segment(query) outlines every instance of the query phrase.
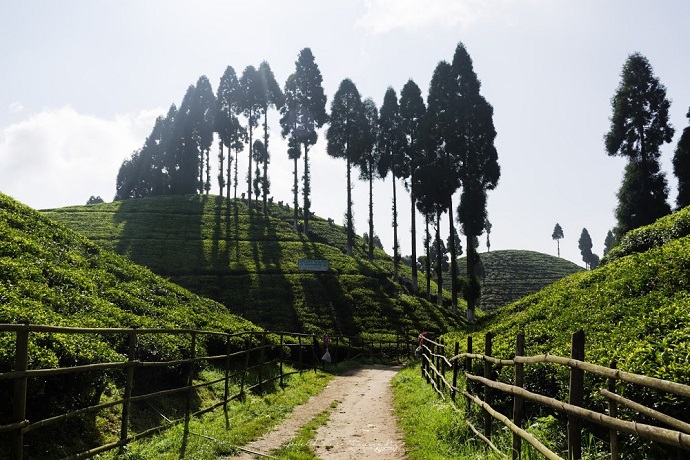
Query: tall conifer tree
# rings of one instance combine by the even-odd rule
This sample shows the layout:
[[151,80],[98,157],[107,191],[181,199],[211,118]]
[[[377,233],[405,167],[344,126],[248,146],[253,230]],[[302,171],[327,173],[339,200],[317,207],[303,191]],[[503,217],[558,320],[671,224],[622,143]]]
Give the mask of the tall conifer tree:
[[627,58],[622,71],[620,84],[611,101],[612,111],[610,131],[604,137],[606,152],[611,156],[622,156],[628,159],[623,181],[618,193],[619,204],[616,210],[617,225],[613,232],[617,241],[629,230],[651,223],[670,212],[670,207],[667,201],[668,188],[665,176],[660,169],[659,161],[661,144],[672,141],[674,130],[669,121],[670,102],[666,97],[666,88],[660,83],[647,59],[639,53],[634,53]]
[[418,283],[416,243],[416,198],[411,185],[415,180],[415,171],[421,164],[423,154],[421,142],[421,126],[426,110],[420,89],[413,80],[408,80],[401,91],[400,104],[401,127],[404,135],[404,145],[403,149],[404,161],[409,167],[404,169],[407,174],[405,184],[410,194],[411,206],[411,257],[414,262],[412,266],[412,286],[416,293],[418,289]]
[[[297,160],[302,154],[295,150],[295,146],[304,147],[303,196],[304,200],[304,233],[309,234],[310,195],[311,189],[308,151],[310,147],[316,143],[318,139],[317,129],[321,128],[328,120],[328,116],[326,112],[326,97],[323,90],[321,73],[310,48],[304,48],[299,53],[295,68],[294,77],[289,77],[286,83],[286,101],[282,114],[281,122],[283,137],[290,136],[289,145],[289,156],[295,160],[295,176],[297,172]],[[297,185],[295,181],[294,193],[297,194]],[[291,83],[290,78],[294,79]]]
[[393,248],[394,278],[398,278],[398,268],[400,257],[400,252],[397,229],[398,225],[397,212],[397,194],[396,183],[398,178],[407,176],[403,153],[404,143],[404,135],[397,96],[393,88],[389,87],[385,93],[383,103],[379,112],[377,142],[380,155],[378,171],[384,179],[389,171],[391,175],[393,196],[392,205],[393,218],[392,218],[394,242]]
[[330,124],[326,134],[327,142],[327,153],[336,158],[342,158],[346,159],[347,185],[347,206],[346,217],[347,239],[347,255],[353,255],[354,235],[354,219],[352,209],[352,191],[351,166],[359,162],[364,150],[368,128],[364,107],[359,93],[354,83],[349,79],[345,79],[340,84],[331,105]]

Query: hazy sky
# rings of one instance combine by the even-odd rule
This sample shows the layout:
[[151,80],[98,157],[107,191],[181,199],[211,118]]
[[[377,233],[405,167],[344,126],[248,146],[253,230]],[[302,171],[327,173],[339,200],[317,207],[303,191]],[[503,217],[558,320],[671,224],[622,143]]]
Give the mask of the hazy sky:
[[[389,85],[398,91],[412,77],[425,94],[435,66],[441,60],[451,60],[457,43],[462,41],[470,53],[486,99],[494,106],[501,179],[487,202],[492,225],[491,249],[529,249],[556,255],[556,242],[550,238],[556,221],[564,228],[561,255],[583,266],[577,244],[582,227],[586,227],[600,256],[606,232],[615,225],[614,210],[625,161],[606,156],[602,139],[609,127],[610,101],[620,81],[620,72],[628,54],[638,51],[648,58],[671,100],[671,121],[677,131],[671,144],[664,145],[662,159],[671,190],[670,199],[674,204],[676,183],[670,161],[682,130],[689,124],[685,116],[690,104],[690,2],[679,0],[560,0],[277,0],[273,1],[87,0],[13,0],[0,5],[0,191],[36,209],[82,204],[93,194],[112,200],[119,165],[144,143],[157,115],[164,115],[171,103],[179,104],[188,86],[205,74],[215,89],[225,68],[231,64],[239,75],[246,66],[268,61],[282,87],[301,49],[310,46],[321,70],[329,107],[340,80],[352,78],[363,97],[372,97],[379,106]],[[327,157],[324,131],[311,152],[313,179],[313,211],[342,223],[346,204],[345,162]],[[270,148],[272,160],[269,170],[275,199],[291,201],[292,169],[274,112]],[[391,178],[375,185],[375,228],[390,254],[392,250]],[[367,185],[357,181],[354,194],[357,234],[367,231]],[[399,193],[401,247],[403,254],[410,254],[409,196]],[[247,160],[242,154],[239,165],[242,179],[246,173]],[[480,251],[487,250],[482,235]]]

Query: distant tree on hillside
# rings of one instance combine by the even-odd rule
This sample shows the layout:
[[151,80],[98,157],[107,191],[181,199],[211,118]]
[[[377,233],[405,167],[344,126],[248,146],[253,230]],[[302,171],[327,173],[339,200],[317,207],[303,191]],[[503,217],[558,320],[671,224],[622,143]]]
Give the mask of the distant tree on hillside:
[[605,255],[613,248],[614,244],[614,238],[613,233],[610,229],[607,233],[604,243],[604,248],[603,255]]
[[[234,68],[229,65],[222,76],[217,90],[216,103],[215,129],[219,136],[219,177],[220,195],[223,196],[223,189],[227,184],[227,191],[226,198],[230,198],[231,174],[233,159],[230,151],[235,150],[235,160],[238,158],[239,153],[243,149],[247,134],[246,130],[241,125],[236,115],[240,112],[241,90]],[[227,171],[224,171],[224,159],[223,146],[227,147],[228,153]],[[235,161],[235,171],[234,190],[236,199],[237,176],[237,161]]]
[[142,148],[134,152],[130,159],[124,160],[117,174],[115,200],[120,200],[166,194],[170,193],[171,171],[171,164],[173,160],[173,127],[177,111],[177,107],[173,104],[170,108],[166,117],[158,117],[155,122],[151,133],[147,138]]
[[199,154],[198,145],[195,141],[194,126],[194,120],[190,113],[195,102],[195,86],[190,84],[183,98],[174,120],[171,147],[169,154],[171,158],[168,162],[168,170],[171,176],[170,180],[171,194],[192,194],[198,192],[199,162]]
[[559,223],[556,223],[554,229],[552,233],[552,239],[557,241],[557,252],[559,258],[560,256],[560,239],[564,239],[564,235],[563,230]]
[[253,173],[252,169],[253,149],[253,129],[258,127],[258,122],[260,118],[265,99],[263,86],[261,77],[255,67],[250,65],[245,68],[242,75],[239,80],[242,97],[240,101],[240,109],[247,120],[249,155],[248,173],[247,174],[248,192],[247,203],[251,211],[252,208],[252,197]]
[[94,196],[92,195],[87,201],[86,205],[104,203],[104,200],[99,196]]
[[270,182],[268,178],[268,165],[270,160],[269,145],[268,124],[267,117],[268,111],[271,106],[279,110],[284,105],[284,96],[268,63],[264,61],[259,65],[258,73],[263,91],[262,94],[262,103],[261,112],[263,115],[263,127],[264,133],[263,144],[264,152],[262,166],[263,164],[263,175],[260,181],[262,188],[263,212],[268,213],[267,202],[267,198],[270,191]]
[[253,181],[253,186],[255,194],[258,197],[261,193],[266,194],[270,184],[267,177],[261,175],[261,165],[266,165],[269,161],[269,154],[266,149],[264,144],[261,140],[257,139],[254,142],[252,150],[252,155],[256,165],[256,168]]
[[666,89],[654,74],[649,61],[639,53],[634,53],[627,58],[621,74],[621,82],[611,102],[612,106],[611,126],[604,138],[606,151],[611,156],[622,156],[629,159],[618,195],[619,204],[616,210],[617,225],[613,231],[617,240],[630,230],[653,222],[671,211],[667,202],[668,188],[665,176],[659,166],[660,146],[672,140],[674,130],[669,121],[669,112],[670,102],[666,96]]
[[589,233],[586,228],[583,228],[581,235],[578,242],[578,246],[582,255],[582,259],[585,263],[588,269],[593,269],[597,267],[599,262],[599,257],[595,254],[592,251],[593,244]]
[[330,124],[326,134],[327,142],[327,153],[331,156],[337,158],[344,158],[346,162],[347,186],[347,208],[345,217],[347,233],[347,255],[353,255],[354,233],[354,219],[352,209],[352,191],[351,166],[359,162],[365,146],[368,129],[368,125],[364,108],[359,92],[353,82],[349,79],[344,79],[340,84],[331,105]]
[[[674,174],[678,180],[678,194],[676,200],[677,210],[690,205],[690,125],[684,129],[675,151],[673,159],[673,166]],[[686,116],[690,121],[690,108]]]
[[383,103],[379,111],[377,138],[377,148],[380,155],[378,170],[382,178],[386,177],[388,172],[391,172],[392,189],[393,193],[392,204],[393,248],[394,276],[397,280],[400,255],[398,236],[397,189],[396,185],[397,179],[407,175],[404,171],[406,166],[405,159],[403,155],[404,141],[404,133],[402,129],[402,122],[396,91],[389,86],[385,93]]
[[216,109],[216,104],[215,97],[210,82],[206,76],[201,76],[197,81],[194,92],[192,103],[187,120],[193,143],[198,153],[199,159],[198,184],[197,188],[200,194],[204,193],[208,194],[211,186],[210,179],[210,150],[213,140],[214,126],[214,120]]
[[[363,153],[358,164],[360,172],[360,179],[368,182],[369,190],[369,215],[368,220],[369,230],[369,234],[374,234],[374,220],[373,181],[375,177],[378,177],[378,166],[380,159],[380,151],[376,145],[376,141],[378,129],[378,110],[374,102],[370,97],[363,101],[365,115],[367,123],[367,130],[363,149]],[[373,256],[374,240],[368,241],[367,253],[369,260],[373,260]]]
[[[297,160],[301,155],[301,147],[304,147],[303,193],[304,203],[304,233],[309,234],[310,195],[311,193],[308,155],[309,147],[315,144],[318,138],[317,129],[322,127],[328,120],[326,109],[326,98],[322,84],[322,77],[321,73],[310,48],[305,48],[300,51],[295,66],[295,71],[287,80],[285,86],[285,103],[281,112],[282,116],[280,120],[283,138],[289,138],[288,142],[289,148],[288,154],[289,158],[294,160],[294,172],[295,180],[293,188],[295,211],[297,207],[298,184],[297,179]],[[297,223],[297,214],[295,214],[295,226]]]
[[[415,171],[421,164],[423,160],[423,148],[421,140],[421,127],[426,111],[420,88],[411,78],[402,88],[400,98],[400,105],[401,127],[404,137],[404,146],[403,151],[405,163],[409,166],[404,171],[408,174],[405,178],[405,187],[410,192],[411,206],[411,222],[410,226],[411,238],[411,260],[417,260],[416,245],[416,216],[417,212],[416,205],[416,198],[413,192],[412,184],[415,180]],[[412,286],[416,293],[418,289],[418,266],[415,262],[412,266]]]

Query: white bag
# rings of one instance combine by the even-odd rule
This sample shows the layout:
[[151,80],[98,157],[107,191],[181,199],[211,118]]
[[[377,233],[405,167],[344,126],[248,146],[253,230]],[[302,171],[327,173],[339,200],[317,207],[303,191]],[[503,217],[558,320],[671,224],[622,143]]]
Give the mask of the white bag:
[[331,361],[331,356],[328,350],[328,348],[322,357],[321,360],[325,361],[330,363]]

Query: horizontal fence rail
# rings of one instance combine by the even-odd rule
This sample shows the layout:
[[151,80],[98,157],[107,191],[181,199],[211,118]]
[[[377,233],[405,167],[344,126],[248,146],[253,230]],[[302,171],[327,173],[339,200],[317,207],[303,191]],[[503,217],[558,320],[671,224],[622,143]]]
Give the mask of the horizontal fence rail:
[[[609,430],[609,448],[612,460],[619,459],[618,433],[625,433],[635,437],[674,447],[678,450],[678,458],[690,458],[690,424],[615,393],[615,382],[620,381],[632,385],[684,397],[690,396],[690,386],[678,383],[617,370],[615,360],[607,367],[584,361],[584,332],[578,331],[572,335],[571,358],[551,355],[524,356],[524,335],[518,334],[516,342],[515,356],[511,359],[500,359],[492,356],[492,334],[485,335],[484,354],[473,353],[472,337],[467,337],[467,352],[459,353],[459,342],[454,344],[454,354],[444,342],[420,337],[421,367],[422,376],[444,400],[449,394],[454,408],[459,411],[455,401],[458,393],[465,397],[468,411],[472,404],[482,409],[484,426],[483,433],[466,420],[471,430],[492,449],[507,458],[491,441],[492,419],[498,420],[513,433],[512,450],[512,459],[520,459],[522,454],[522,439],[548,459],[563,459],[559,454],[550,450],[534,436],[523,429],[524,403],[528,402],[560,412],[568,416],[567,435],[568,446],[567,459],[579,460],[582,456],[582,422],[585,421]],[[567,402],[542,395],[524,389],[524,364],[550,363],[570,368]],[[608,400],[608,414],[583,407],[585,373],[606,378],[606,388],[599,388],[599,394]],[[494,391],[513,396],[512,418],[500,413],[492,405]],[[668,428],[622,419],[618,415],[619,405],[662,423]],[[497,382],[496,367],[514,366],[513,383]],[[464,377],[466,382],[474,382],[483,388],[483,395],[473,394],[470,390],[471,385],[467,384],[465,390],[458,388],[458,377]],[[483,376],[473,374],[473,359],[483,362]],[[447,371],[452,371],[452,383],[446,376]]]
[[[190,419],[222,407],[227,414],[227,404],[231,401],[241,399],[247,391],[263,391],[266,385],[278,381],[279,386],[284,386],[284,378],[306,369],[317,369],[325,350],[329,350],[333,362],[363,355],[384,357],[390,359],[411,354],[411,341],[398,336],[395,341],[364,339],[356,337],[338,336],[322,341],[313,334],[285,332],[251,331],[232,333],[191,329],[111,328],[85,328],[24,324],[0,324],[0,333],[13,333],[15,337],[15,359],[12,371],[0,372],[0,383],[10,380],[11,417],[0,414],[0,435],[9,435],[12,443],[10,453],[12,460],[24,459],[24,435],[80,416],[117,406],[121,406],[119,439],[65,458],[76,459],[88,458],[103,452],[121,447],[133,441],[159,432],[179,423],[184,423],[186,436]],[[40,379],[89,372],[106,373],[116,371],[123,373],[124,385],[121,398],[88,406],[39,420],[28,420],[27,413],[29,379]],[[29,369],[30,355],[29,351],[30,334],[77,334],[120,335],[127,339],[123,361],[75,365],[67,367]],[[175,394],[186,394],[186,405],[183,417],[173,420],[163,417],[166,422],[138,433],[130,433],[132,404]],[[188,337],[187,358],[155,361],[141,359],[137,353],[141,338],[147,336],[171,335]],[[136,371],[153,368],[180,368],[184,374],[184,386],[148,392],[135,382]],[[192,410],[192,397],[195,391],[222,383],[224,388],[223,394],[219,401],[204,409]],[[195,372],[201,363],[217,362],[223,371],[223,377],[208,382],[194,383]],[[225,353],[204,356],[196,356],[199,340],[203,336],[212,336],[225,342]],[[229,382],[239,380],[239,392],[231,395]],[[256,382],[248,382],[249,372],[257,373]],[[284,364],[290,365],[296,370],[285,373]],[[1,424],[7,418],[11,423]]]

